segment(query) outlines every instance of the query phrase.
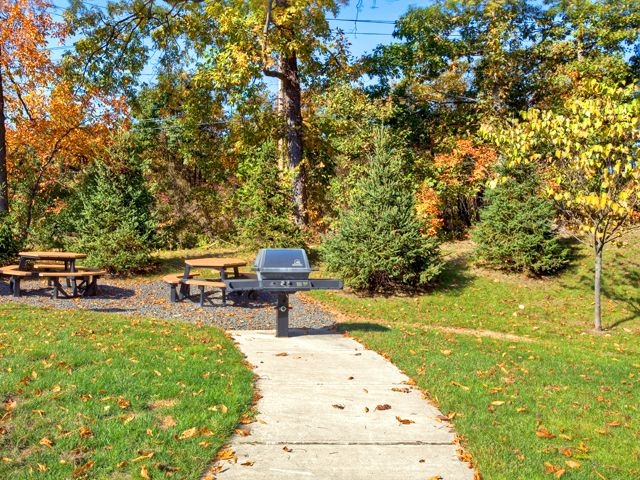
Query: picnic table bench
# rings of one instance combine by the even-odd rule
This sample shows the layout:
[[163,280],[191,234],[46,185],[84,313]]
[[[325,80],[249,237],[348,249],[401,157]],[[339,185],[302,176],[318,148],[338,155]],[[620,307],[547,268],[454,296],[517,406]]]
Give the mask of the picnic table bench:
[[[190,296],[190,286],[198,287],[200,294],[199,299],[201,308],[202,307],[208,295],[216,291],[220,291],[222,295],[222,304],[226,307],[226,285],[223,280],[232,276],[232,278],[247,278],[253,274],[240,272],[239,267],[246,265],[247,261],[237,258],[210,257],[208,258],[185,259],[185,271],[181,274],[170,274],[163,277],[163,281],[170,285],[170,300],[174,303]],[[192,272],[192,268],[208,268],[218,271],[219,278],[202,278],[199,273]]]

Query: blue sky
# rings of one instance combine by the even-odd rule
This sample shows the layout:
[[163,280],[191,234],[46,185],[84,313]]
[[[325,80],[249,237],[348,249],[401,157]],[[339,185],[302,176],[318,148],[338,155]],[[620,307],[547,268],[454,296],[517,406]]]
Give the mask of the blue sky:
[[[418,0],[351,0],[347,6],[343,7],[337,16],[338,19],[359,20],[358,22],[330,21],[331,27],[339,27],[345,32],[352,45],[351,51],[354,56],[360,56],[373,50],[377,45],[394,41],[391,35],[394,29],[393,22],[406,13],[410,7],[424,7],[433,3],[432,1]],[[389,23],[368,23],[361,20],[370,20],[378,22],[391,22]]]

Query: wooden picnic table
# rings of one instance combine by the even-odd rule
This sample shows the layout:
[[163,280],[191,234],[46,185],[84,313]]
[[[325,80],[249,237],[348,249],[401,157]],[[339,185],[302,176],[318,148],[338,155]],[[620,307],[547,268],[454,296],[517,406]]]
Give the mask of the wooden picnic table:
[[239,268],[248,264],[245,260],[237,258],[213,257],[209,257],[207,258],[202,258],[186,259],[183,279],[188,280],[192,268],[210,268],[218,271],[222,281],[228,278],[228,269],[233,269],[233,273],[234,277],[240,277]]
[[65,271],[76,272],[75,261],[77,260],[86,258],[87,255],[83,253],[56,251],[23,251],[18,254],[20,258],[18,268],[20,270],[26,270],[27,263],[30,261],[50,261],[63,262]]
[[[86,258],[87,254],[74,252],[52,251],[24,251],[19,253],[19,264],[0,268],[0,274],[9,277],[9,290],[16,297],[21,296],[21,280],[31,278],[46,278],[53,287],[53,298],[58,298],[59,294],[67,298],[78,296],[92,296],[97,294],[97,280],[108,272],[102,270],[82,268],[76,268],[75,261],[81,259]],[[64,279],[72,291],[66,291],[60,281]],[[34,263],[42,261],[57,262],[53,264]]]
[[[221,291],[223,305],[226,305],[226,285],[223,281],[228,278],[231,273],[235,279],[240,277],[239,267],[246,266],[248,262],[239,258],[215,257],[185,259],[185,266],[183,275],[177,279],[180,287],[176,293],[176,285],[172,280],[165,277],[165,281],[169,280],[172,286],[171,301],[176,301],[190,296],[190,286],[197,286],[200,290],[200,305],[203,306],[206,294],[205,288],[209,288]],[[191,269],[206,268],[216,270],[219,274],[220,279],[192,278],[198,274],[192,274]]]

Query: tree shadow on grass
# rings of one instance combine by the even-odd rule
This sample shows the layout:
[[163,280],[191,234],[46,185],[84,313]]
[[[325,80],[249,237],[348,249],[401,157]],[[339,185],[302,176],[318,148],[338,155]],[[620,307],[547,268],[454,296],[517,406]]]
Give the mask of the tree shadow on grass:
[[[631,313],[626,317],[617,319],[612,323],[604,327],[609,330],[631,321],[640,319],[640,262],[632,260],[627,256],[616,253],[612,246],[609,250],[605,249],[601,282],[601,289],[602,301],[608,300],[616,302],[622,305]],[[573,274],[574,282],[565,281],[561,282],[563,287],[574,291],[587,292],[592,298],[594,290],[594,258],[585,253],[585,249],[574,247],[574,261],[567,273]],[[606,321],[606,314],[603,314],[603,320]]]
[[336,329],[340,332],[388,332],[392,330],[385,326],[371,322],[351,322],[349,323],[340,323],[336,325]]

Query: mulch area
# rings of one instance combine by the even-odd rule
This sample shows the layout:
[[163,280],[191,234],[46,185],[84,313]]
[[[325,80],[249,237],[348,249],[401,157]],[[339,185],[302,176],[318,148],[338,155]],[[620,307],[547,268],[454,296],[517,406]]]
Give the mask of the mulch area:
[[[226,306],[222,306],[220,293],[213,293],[204,307],[199,307],[199,294],[197,289],[192,289],[192,296],[177,303],[170,302],[168,285],[160,280],[107,278],[102,278],[99,283],[98,296],[66,299],[64,298],[52,299],[52,287],[48,287],[45,280],[26,280],[21,283],[22,295],[17,298],[10,295],[7,280],[0,282],[0,303],[20,303],[34,306],[76,310],[87,310],[154,317],[212,325],[231,330],[264,330],[275,329],[275,298],[264,292],[250,296],[234,294],[228,296]],[[290,328],[320,329],[335,325],[335,320],[331,314],[315,302],[305,300],[301,295],[290,295]]]

